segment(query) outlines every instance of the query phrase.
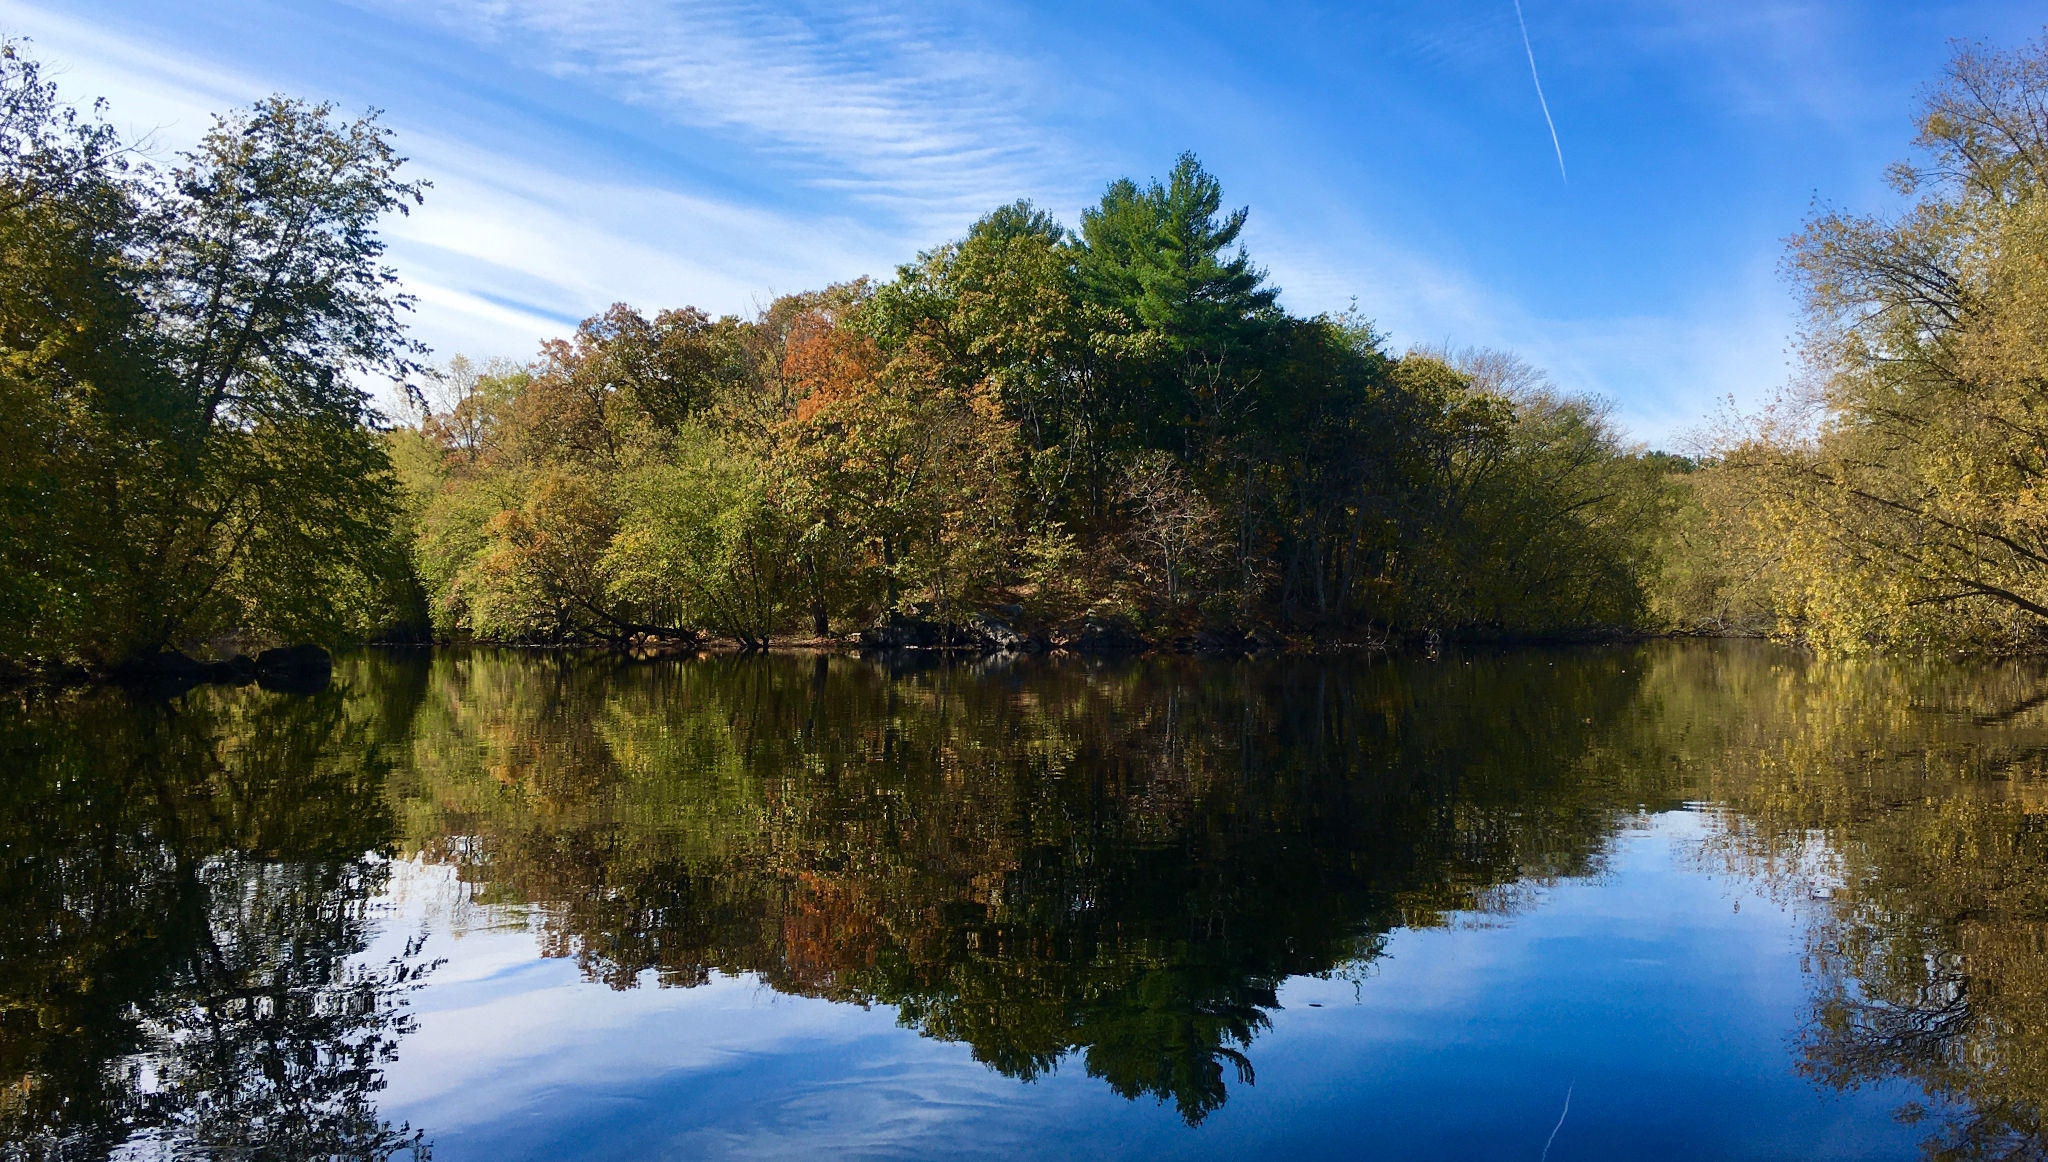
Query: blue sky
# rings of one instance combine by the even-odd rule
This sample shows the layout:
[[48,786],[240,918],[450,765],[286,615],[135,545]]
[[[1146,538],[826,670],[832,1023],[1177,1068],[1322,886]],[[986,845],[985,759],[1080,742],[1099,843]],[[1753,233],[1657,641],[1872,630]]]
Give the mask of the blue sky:
[[1905,153],[1916,101],[1960,37],[2013,46],[2041,34],[2048,12],[2038,4],[1661,0],[1522,0],[1530,40],[1570,178],[1561,177],[1511,0],[1391,0],[1350,4],[990,2],[880,5],[652,0],[211,0],[207,3],[0,0],[0,33],[30,37],[71,98],[109,97],[112,121],[169,154],[205,130],[208,114],[276,91],[384,110],[419,175],[436,183],[425,208],[389,227],[392,260],[420,301],[416,332],[440,354],[520,356],[613,301],[746,313],[776,295],[892,268],[1000,203],[1028,196],[1072,224],[1111,178],[1162,174],[1179,151],[1193,148],[1252,217],[1245,237],[1297,313],[1342,309],[1354,298],[1397,347],[1445,342],[1515,348],[1568,388],[1605,396],[1634,437],[1671,445],[1729,396],[1754,405],[1787,379],[1796,307],[1777,270],[1784,242],[1818,200],[1862,211],[1893,207],[1882,168]]

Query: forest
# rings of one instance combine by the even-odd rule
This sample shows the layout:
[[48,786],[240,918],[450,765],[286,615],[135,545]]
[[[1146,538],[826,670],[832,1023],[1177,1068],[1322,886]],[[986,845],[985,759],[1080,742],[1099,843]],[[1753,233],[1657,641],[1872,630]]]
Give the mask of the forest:
[[[171,647],[204,654],[225,641],[433,640],[764,648],[777,640],[984,648],[1383,646],[1424,639],[1682,632],[1770,635],[1825,650],[2035,652],[2048,645],[2048,358],[2048,45],[1959,51],[1920,112],[1912,160],[1891,170],[1904,210],[1877,217],[1823,209],[1789,243],[1785,265],[1805,305],[1802,370],[1770,408],[1710,424],[1682,457],[1632,445],[1601,401],[1563,388],[1508,351],[1394,347],[1359,313],[1293,315],[1241,239],[1248,218],[1192,153],[1154,180],[1114,180],[1072,227],[1025,201],[1002,207],[892,273],[780,298],[748,318],[616,304],[526,361],[432,358],[403,325],[410,306],[377,229],[427,196],[379,121],[279,96],[222,117],[196,148],[165,163],[60,97],[21,41],[0,48],[0,665],[12,673],[111,673]],[[369,388],[388,380],[405,403],[380,410]]]

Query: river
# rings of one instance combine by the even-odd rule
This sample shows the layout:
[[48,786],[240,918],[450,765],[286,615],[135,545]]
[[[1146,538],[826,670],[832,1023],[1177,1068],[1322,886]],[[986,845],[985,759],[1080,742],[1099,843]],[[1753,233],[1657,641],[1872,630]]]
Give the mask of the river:
[[2048,1158],[2048,671],[2036,665],[1824,660],[1754,642],[1657,642],[1418,658],[1052,659],[918,665],[790,655],[658,660],[486,648],[347,653],[320,694],[210,687],[159,700],[106,690],[10,697],[0,714],[0,1157],[9,1158],[1340,1158]]

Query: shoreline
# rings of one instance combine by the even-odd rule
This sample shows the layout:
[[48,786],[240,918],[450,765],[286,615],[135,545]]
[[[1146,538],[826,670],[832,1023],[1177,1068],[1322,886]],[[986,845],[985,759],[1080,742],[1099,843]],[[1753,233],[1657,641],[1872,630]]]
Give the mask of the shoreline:
[[[881,661],[962,662],[1082,659],[1109,661],[1172,658],[1219,662],[1274,658],[1431,657],[1450,652],[1495,652],[1641,643],[1664,640],[1770,641],[1757,634],[1610,630],[1517,634],[1441,634],[1433,645],[1426,634],[1404,634],[1377,641],[1316,641],[1301,635],[1279,637],[1278,643],[1234,648],[1188,648],[1180,640],[1114,648],[1078,648],[1070,644],[1049,644],[1033,649],[996,649],[973,645],[905,645],[875,648],[855,636],[774,638],[765,646],[748,648],[726,639],[648,645],[595,642],[530,642],[477,639],[409,640],[370,640],[337,645],[335,654],[365,649],[387,651],[513,650],[610,657],[632,662],[744,656],[852,657]],[[94,670],[80,666],[0,674],[0,691],[27,693],[114,687],[171,696],[202,686],[260,685],[288,692],[310,693],[303,685],[261,682],[248,675],[221,676],[222,662],[195,662],[196,669],[173,674],[139,674],[132,668]],[[1779,643],[1800,650],[1797,643]]]

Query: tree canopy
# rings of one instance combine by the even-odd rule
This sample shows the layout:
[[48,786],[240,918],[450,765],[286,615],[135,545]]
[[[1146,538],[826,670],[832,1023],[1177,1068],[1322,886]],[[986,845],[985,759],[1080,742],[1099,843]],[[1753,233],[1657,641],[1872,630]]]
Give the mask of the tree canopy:
[[1792,241],[1787,264],[1807,303],[1806,374],[1777,407],[1735,429],[1714,448],[1714,469],[1696,477],[1702,531],[1684,566],[1703,586],[1689,608],[1693,616],[1714,617],[1697,602],[1747,609],[1751,619],[1824,648],[2039,650],[2048,640],[2048,514],[2041,505],[2048,470],[2048,398],[2041,392],[2048,345],[2048,200],[2041,165],[2048,143],[2048,40],[2010,52],[1965,46],[1928,97],[1918,122],[1919,161],[1893,166],[1892,183],[1911,204],[1888,218],[1824,209]]
[[1163,635],[1260,624],[1343,637],[1427,628],[1522,632],[1641,624],[1663,471],[1623,445],[1598,404],[1563,393],[1507,354],[1393,352],[1361,318],[1290,316],[1240,241],[1248,211],[1224,212],[1220,182],[1185,154],[1164,180],[1112,182],[1075,233],[1025,201],[1001,207],[879,284],[865,280],[778,300],[752,319],[615,306],[526,366],[503,369],[393,439],[408,442],[419,561],[440,634],[554,641],[716,634],[753,647],[780,633],[834,634],[908,615],[944,621],[1005,607],[1042,626],[1108,617]]
[[409,374],[419,351],[404,335],[395,273],[380,264],[379,218],[419,200],[423,187],[395,176],[402,160],[373,116],[342,123],[330,108],[277,97],[218,120],[197,146],[166,172],[140,162],[97,117],[63,106],[35,63],[13,42],[0,47],[0,373],[0,656],[16,666],[63,659],[103,665],[229,629],[316,637],[372,629],[403,603],[404,558],[391,534],[396,495],[362,374]]

